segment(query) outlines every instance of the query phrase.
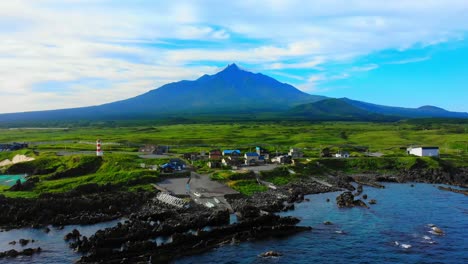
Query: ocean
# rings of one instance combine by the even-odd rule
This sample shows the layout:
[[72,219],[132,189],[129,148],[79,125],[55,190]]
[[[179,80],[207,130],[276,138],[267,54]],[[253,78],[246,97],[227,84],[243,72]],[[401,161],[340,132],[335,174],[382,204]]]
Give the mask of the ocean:
[[[311,195],[306,197],[311,200],[297,204],[295,210],[280,214],[300,217],[301,225],[314,227],[312,231],[302,233],[286,238],[265,240],[224,246],[197,256],[192,256],[177,260],[177,264],[190,263],[286,263],[290,264],[295,263],[468,263],[468,199],[465,195],[439,190],[431,184],[414,184],[414,188],[409,184],[385,184],[385,189],[365,187],[363,194],[368,194],[368,199],[376,199],[378,204],[370,205],[370,209],[362,208],[338,208],[334,200],[340,192]],[[259,254],[271,250],[277,251],[284,255],[274,258],[261,258]],[[443,235],[435,235],[430,227],[435,225],[445,231]],[[325,225],[324,221],[330,221],[333,225]]]
[[[305,197],[310,200],[297,204],[294,211],[285,212],[280,215],[296,216],[301,219],[300,225],[312,226],[313,230],[284,238],[273,238],[265,240],[223,246],[199,255],[178,259],[173,263],[286,263],[290,264],[295,263],[468,263],[468,199],[465,195],[439,190],[431,184],[397,184],[387,183],[385,189],[365,187],[363,194],[369,195],[367,200],[376,199],[378,204],[370,205],[370,209],[362,208],[337,208],[335,199],[339,192],[311,195]],[[70,263],[77,260],[80,256],[71,250],[63,240],[63,236],[74,228],[89,236],[98,229],[114,225],[117,221],[88,226],[68,226],[63,230],[52,230],[49,234],[29,228],[0,232],[0,251],[22,247],[9,245],[7,242],[21,238],[31,238],[37,241],[25,247],[40,247],[44,250],[41,254],[14,259],[0,259],[0,263]],[[273,258],[261,258],[260,254],[269,250],[279,251],[283,256]],[[437,235],[430,228],[434,225],[444,230],[444,235]],[[324,221],[330,221],[332,225],[325,225]]]

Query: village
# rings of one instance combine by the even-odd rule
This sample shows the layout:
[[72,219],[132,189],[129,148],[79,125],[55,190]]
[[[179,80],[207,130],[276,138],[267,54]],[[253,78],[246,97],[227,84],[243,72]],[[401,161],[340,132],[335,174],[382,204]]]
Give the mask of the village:
[[[254,175],[257,183],[271,189],[278,188],[273,183],[262,180],[259,176],[261,171],[271,171],[283,165],[294,165],[296,160],[307,159],[299,148],[290,148],[287,153],[272,153],[264,148],[257,146],[254,151],[242,151],[238,149],[213,149],[209,151],[191,152],[180,154],[171,154],[169,146],[145,145],[138,149],[142,157],[152,158],[156,157],[163,158],[169,158],[168,162],[158,166],[154,165],[140,164],[142,168],[160,171],[163,180],[153,186],[162,193],[158,198],[163,202],[178,206],[183,204],[179,197],[189,196],[195,202],[211,208],[216,207],[232,210],[224,195],[230,195],[239,193],[222,182],[212,180],[209,174],[198,172],[196,164],[204,164],[212,172],[229,170],[233,172]],[[407,155],[435,157],[439,157],[439,147],[409,147],[405,150]],[[339,151],[332,153],[330,149],[326,148],[320,152],[321,157],[328,158],[345,159],[352,158],[348,151]],[[371,157],[381,157],[382,153],[366,153]],[[319,184],[329,185],[324,182],[314,178]],[[296,173],[289,169],[289,173]]]
[[[160,180],[151,184],[156,191],[161,191],[160,200],[175,206],[182,206],[181,197],[189,198],[193,201],[211,208],[214,207],[232,210],[224,195],[231,195],[240,193],[223,178],[216,178],[216,174],[236,174],[235,178],[252,180],[265,188],[275,190],[278,186],[264,179],[261,175],[266,172],[271,172],[279,168],[287,168],[287,174],[295,175],[294,166],[297,162],[308,162],[315,157],[304,155],[304,149],[292,147],[287,151],[282,152],[277,150],[272,151],[260,146],[235,149],[226,149],[214,148],[210,150],[201,150],[197,152],[187,152],[181,153],[179,149],[174,151],[169,145],[144,144],[131,154],[136,155],[144,161],[139,164],[140,169],[157,172]],[[358,153],[351,147],[346,148],[326,147],[319,151],[320,158],[331,159],[349,159],[371,157],[378,158],[384,155],[379,152],[370,152],[365,148],[360,148]],[[409,147],[404,150],[400,147],[400,154],[406,156],[439,157],[439,147]],[[116,143],[103,143],[99,138],[96,142],[96,156],[101,157],[105,156],[103,146],[107,145],[108,155],[123,153],[128,156],[129,152],[110,151],[110,147]],[[10,144],[0,144],[1,151],[5,152],[14,151],[27,148],[35,143],[12,143]],[[24,155],[17,155],[13,158],[0,161],[0,168],[13,164],[35,160]],[[70,151],[64,150],[55,150],[56,156],[88,155],[93,153],[88,150]],[[318,184],[329,185],[325,182],[312,177]],[[354,150],[352,156],[348,150]]]

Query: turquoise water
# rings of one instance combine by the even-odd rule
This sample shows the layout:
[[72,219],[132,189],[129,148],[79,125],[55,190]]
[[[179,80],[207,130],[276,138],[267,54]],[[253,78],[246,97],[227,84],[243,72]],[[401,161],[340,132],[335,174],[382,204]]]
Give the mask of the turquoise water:
[[[431,184],[415,184],[414,188],[407,184],[386,184],[386,189],[364,188],[364,193],[378,202],[369,209],[359,208],[338,209],[334,201],[338,193],[330,193],[306,196],[311,200],[296,205],[296,210],[281,214],[296,216],[301,219],[301,225],[313,226],[313,230],[282,239],[274,239],[223,246],[200,255],[179,259],[175,263],[340,263],[468,263],[468,198],[463,195],[439,190]],[[81,257],[72,251],[63,240],[63,236],[74,228],[88,236],[97,230],[116,225],[117,221],[87,226],[66,226],[64,230],[53,229],[47,234],[40,230],[29,228],[0,232],[0,252],[13,248],[22,249],[20,245],[12,246],[7,243],[21,238],[38,240],[38,241],[25,247],[41,247],[44,251],[38,255],[13,259],[0,259],[0,264],[7,263],[71,263]],[[271,250],[279,251],[284,255],[277,258],[264,259],[257,256],[262,253]],[[432,233],[429,224],[433,224],[441,228],[445,233],[441,236]],[[334,225],[324,225],[323,221],[331,221]],[[328,197],[331,201],[325,202]]]
[[[311,201],[295,205],[297,210],[281,214],[296,216],[302,219],[300,224],[314,227],[313,231],[301,233],[289,238],[268,240],[224,246],[203,254],[180,259],[175,263],[333,263],[468,263],[468,198],[463,195],[439,190],[431,184],[416,184],[413,188],[408,184],[387,184],[385,189],[364,188],[364,193],[368,194],[369,199],[376,199],[378,203],[369,209],[359,208],[338,209],[334,201],[339,192],[307,196]],[[264,259],[257,256],[262,253],[271,250],[280,251],[284,256],[272,259]],[[441,236],[432,234],[429,224],[435,224],[446,233]],[[334,225],[324,225],[323,221],[331,221]],[[325,202],[328,197],[331,201]]]
[[23,174],[19,175],[0,175],[0,185],[13,186],[19,178],[23,183],[25,180],[25,175]]

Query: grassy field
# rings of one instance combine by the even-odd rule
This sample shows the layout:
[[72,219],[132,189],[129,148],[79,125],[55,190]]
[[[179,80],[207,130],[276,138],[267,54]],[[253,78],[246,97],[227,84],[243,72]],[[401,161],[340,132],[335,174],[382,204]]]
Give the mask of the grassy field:
[[[295,122],[280,122],[278,123],[196,124],[148,126],[140,127],[120,127],[116,128],[94,127],[43,130],[25,129],[0,129],[0,142],[32,142],[32,146],[37,149],[94,150],[93,142],[99,138],[103,140],[105,151],[136,151],[139,145],[147,143],[169,145],[174,152],[180,153],[191,151],[207,150],[214,147],[224,148],[235,147],[245,151],[252,150],[258,145],[263,146],[271,151],[285,151],[291,147],[303,148],[306,153],[312,156],[317,155],[320,149],[326,147],[345,148],[358,146],[367,148],[372,152],[381,152],[387,154],[401,154],[400,147],[405,147],[411,145],[421,145],[440,146],[442,154],[457,155],[466,155],[468,146],[468,124],[414,124],[401,122],[393,123],[363,123],[329,122],[317,123]],[[116,144],[105,145],[109,143],[120,143]]]
[[[439,146],[442,159],[456,166],[468,166],[468,124],[464,122],[460,123],[438,121],[430,122],[420,122],[372,123],[345,122],[323,122],[319,123],[295,122],[232,123],[161,125],[156,125],[113,127],[98,126],[51,129],[0,129],[0,143],[17,142],[30,142],[30,149],[13,152],[0,152],[0,160],[12,158],[16,153],[36,157],[36,161],[10,166],[8,173],[26,173],[35,174],[40,180],[34,189],[28,192],[2,192],[9,196],[34,197],[45,192],[65,192],[83,184],[94,183],[103,184],[110,183],[115,184],[126,190],[133,190],[137,188],[150,188],[149,183],[156,182],[159,176],[157,172],[141,168],[139,163],[145,163],[149,165],[160,164],[168,160],[144,160],[135,155],[139,146],[143,144],[169,145],[173,154],[180,154],[191,151],[208,151],[214,148],[234,148],[243,151],[253,151],[256,146],[261,146],[273,153],[285,153],[292,147],[301,148],[311,165],[316,162],[322,149],[329,148],[333,152],[341,150],[349,151],[353,157],[361,157],[370,152],[378,152],[384,154],[384,158],[357,158],[346,161],[334,161],[320,160],[320,162],[329,163],[326,167],[339,168],[348,172],[367,170],[384,170],[390,167],[412,167],[416,158],[407,158],[405,148],[410,145]],[[225,182],[235,189],[247,194],[265,190],[265,186],[259,186],[249,177],[224,171],[215,171],[212,177]],[[91,155],[56,156],[56,151],[95,151],[94,141],[98,138],[103,139],[105,156],[101,159]],[[294,177],[282,171],[277,171],[272,175],[263,174],[264,179],[279,185],[287,183]],[[314,168],[305,166],[304,168],[295,168],[298,172],[298,176],[309,173]],[[430,159],[423,159],[427,166],[438,167],[438,163]],[[214,172],[197,163],[203,173]],[[6,188],[0,186],[0,191]]]

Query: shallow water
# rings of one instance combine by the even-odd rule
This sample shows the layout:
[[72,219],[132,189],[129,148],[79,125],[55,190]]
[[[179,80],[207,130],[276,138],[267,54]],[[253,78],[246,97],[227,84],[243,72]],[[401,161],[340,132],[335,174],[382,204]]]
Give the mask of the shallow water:
[[16,182],[18,179],[22,181],[20,182],[24,182],[25,180],[25,175],[23,174],[19,175],[0,175],[0,185],[13,186]]
[[[0,232],[0,251],[15,249],[19,251],[28,248],[34,248],[41,247],[42,253],[31,256],[25,256],[14,258],[6,258],[0,259],[0,263],[35,263],[39,264],[46,263],[50,264],[57,263],[72,263],[79,259],[82,256],[68,247],[68,243],[63,238],[64,236],[75,228],[79,230],[81,234],[88,237],[95,233],[97,230],[115,226],[121,219],[92,225],[71,225],[65,226],[63,230],[59,230],[53,227],[50,227],[51,231],[47,234],[41,229],[24,228],[20,229],[15,229],[8,231]],[[9,242],[14,241],[18,242],[20,238],[27,239],[33,239],[36,241],[23,247],[17,243],[16,245],[10,245]]]
[[[174,263],[468,263],[468,199],[463,195],[439,190],[431,184],[415,184],[415,188],[407,184],[385,184],[386,189],[379,189],[364,187],[364,193],[368,195],[368,199],[376,199],[378,204],[370,205],[370,209],[360,208],[340,209],[336,206],[335,199],[339,192],[306,196],[311,200],[296,205],[296,210],[281,214],[296,216],[302,219],[300,225],[312,226],[314,230],[283,239],[275,239],[224,246],[200,255],[179,259]],[[269,250],[280,251],[283,257],[262,259],[258,255]],[[441,236],[431,233],[430,224],[434,224],[446,232]],[[324,225],[323,221],[331,221],[334,225]],[[328,197],[331,201],[325,202]]]

